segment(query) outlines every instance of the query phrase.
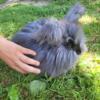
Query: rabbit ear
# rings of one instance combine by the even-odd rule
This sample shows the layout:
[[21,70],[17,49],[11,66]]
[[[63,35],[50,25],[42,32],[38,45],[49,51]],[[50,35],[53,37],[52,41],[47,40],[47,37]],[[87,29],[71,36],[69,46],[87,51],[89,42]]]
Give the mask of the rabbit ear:
[[39,35],[35,38],[40,44],[46,42],[49,44],[53,45],[57,45],[58,43],[62,43],[61,42],[62,37],[61,39],[62,35],[62,30],[59,24],[57,23],[59,22],[53,21],[52,22],[50,21],[44,25],[43,26],[38,32],[37,34]]
[[85,9],[80,3],[76,3],[72,8],[70,8],[68,12],[65,16],[65,20],[72,22],[77,22],[81,16],[85,13]]

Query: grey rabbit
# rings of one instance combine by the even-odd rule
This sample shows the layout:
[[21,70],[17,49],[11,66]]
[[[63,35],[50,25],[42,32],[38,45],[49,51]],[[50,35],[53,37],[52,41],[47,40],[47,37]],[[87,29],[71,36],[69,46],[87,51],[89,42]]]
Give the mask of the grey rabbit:
[[63,74],[67,72],[74,67],[78,59],[83,52],[87,50],[86,43],[86,41],[83,30],[82,30],[81,26],[78,22],[78,21],[85,12],[85,8],[81,5],[78,3],[71,8],[70,8],[68,12],[63,19],[59,20],[55,18],[45,18],[37,20],[27,24],[27,25],[14,35],[12,41],[22,46],[36,51],[37,53],[38,54],[34,57],[30,55],[26,55],[28,56],[41,62],[40,63],[41,74],[46,74],[52,77],[56,77]]

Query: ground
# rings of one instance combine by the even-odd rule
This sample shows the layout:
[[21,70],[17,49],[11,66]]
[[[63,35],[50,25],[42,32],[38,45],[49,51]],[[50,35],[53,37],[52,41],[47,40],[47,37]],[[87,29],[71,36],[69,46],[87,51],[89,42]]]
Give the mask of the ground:
[[[80,21],[82,25],[85,32],[87,38],[88,52],[82,55],[76,67],[65,75],[59,77],[55,79],[50,78],[46,76],[44,77],[36,76],[32,74],[28,75],[22,75],[8,68],[6,64],[2,61],[0,61],[0,100],[11,100],[100,100],[100,0],[80,0],[80,1],[86,8],[86,14],[82,17]],[[34,20],[44,17],[52,17],[63,18],[64,15],[70,6],[74,4],[78,0],[52,0],[52,2],[47,6],[41,7],[37,7],[29,5],[24,5],[18,4],[12,5],[1,10],[0,11],[0,35],[4,36],[9,39],[19,30],[27,23]],[[46,83],[47,86],[45,90],[42,91],[36,96],[31,95],[29,89],[29,85],[32,80],[40,80]],[[0,0],[0,2],[2,1],[4,0]]]
[[0,4],[4,3],[6,0],[0,0]]

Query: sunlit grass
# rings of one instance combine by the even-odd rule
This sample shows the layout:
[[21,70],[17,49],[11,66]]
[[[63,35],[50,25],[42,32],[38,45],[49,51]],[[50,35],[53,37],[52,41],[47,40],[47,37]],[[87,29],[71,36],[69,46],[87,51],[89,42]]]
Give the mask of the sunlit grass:
[[81,23],[84,24],[97,23],[99,21],[95,18],[97,17],[86,15],[84,15],[80,20]]
[[82,55],[78,64],[82,69],[91,73],[100,73],[100,56],[94,53],[85,53],[84,55],[83,53],[83,57]]

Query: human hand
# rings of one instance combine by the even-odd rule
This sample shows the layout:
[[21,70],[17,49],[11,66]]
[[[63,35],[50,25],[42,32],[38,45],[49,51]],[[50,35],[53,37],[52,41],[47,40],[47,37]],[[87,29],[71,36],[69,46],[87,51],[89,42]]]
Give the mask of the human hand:
[[[32,50],[27,49],[16,44],[10,41],[5,39],[6,38],[0,37],[0,58],[10,66],[8,67],[10,67],[15,70],[24,74],[31,73],[39,74],[40,73],[40,69],[35,67],[34,66],[39,66],[40,64],[41,63],[37,61],[30,58],[24,55],[26,54],[30,54],[34,56],[37,55],[35,54],[37,53]],[[33,65],[33,66],[29,66],[32,65]]]

